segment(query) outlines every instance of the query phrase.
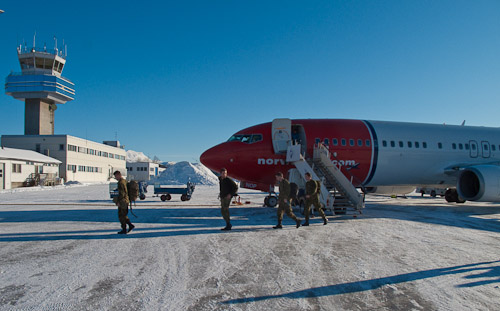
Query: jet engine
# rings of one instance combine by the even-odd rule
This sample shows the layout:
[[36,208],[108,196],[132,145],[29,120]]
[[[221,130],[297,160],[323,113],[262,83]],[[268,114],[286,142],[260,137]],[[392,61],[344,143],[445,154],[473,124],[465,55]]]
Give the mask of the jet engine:
[[477,201],[500,202],[500,167],[495,165],[478,165],[476,166],[469,167],[461,171],[458,179],[457,188],[458,194],[465,200]]

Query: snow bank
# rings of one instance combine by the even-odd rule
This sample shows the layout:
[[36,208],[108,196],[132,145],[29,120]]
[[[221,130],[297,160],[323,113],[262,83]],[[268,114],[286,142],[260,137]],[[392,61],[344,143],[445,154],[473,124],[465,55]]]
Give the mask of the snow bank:
[[150,160],[143,152],[138,152],[131,150],[127,150],[126,153],[126,161],[129,162],[151,162],[151,158]]
[[218,185],[218,179],[216,175],[212,173],[209,169],[200,163],[192,163],[185,161],[169,165],[166,170],[162,172],[159,176],[149,182],[151,184],[158,182],[164,184],[171,184],[176,185],[185,184],[189,181],[194,183],[198,185]]

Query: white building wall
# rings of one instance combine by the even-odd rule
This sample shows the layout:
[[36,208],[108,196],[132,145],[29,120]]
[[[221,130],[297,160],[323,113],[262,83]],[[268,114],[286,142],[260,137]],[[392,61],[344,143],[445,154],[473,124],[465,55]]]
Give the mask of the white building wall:
[[[56,174],[56,176],[59,176],[59,165],[55,164],[29,162],[22,160],[16,160],[2,159],[0,162],[0,169],[3,163],[3,189],[0,181],[0,190],[5,189],[10,189],[20,187],[22,187],[25,181],[29,178],[31,174],[38,172],[39,173],[49,173]],[[18,169],[20,167],[21,171],[19,173],[18,171],[14,172],[13,169],[13,165],[17,165]]]
[[127,180],[147,181],[159,175],[163,170],[159,168],[159,164],[151,162],[127,162],[126,166],[127,166]]
[[2,135],[2,146],[6,147],[33,150],[57,159],[62,162],[59,171],[59,175],[66,181],[95,182],[109,180],[115,170],[119,170],[126,176],[126,153],[124,149],[111,146],[91,141],[68,135]]

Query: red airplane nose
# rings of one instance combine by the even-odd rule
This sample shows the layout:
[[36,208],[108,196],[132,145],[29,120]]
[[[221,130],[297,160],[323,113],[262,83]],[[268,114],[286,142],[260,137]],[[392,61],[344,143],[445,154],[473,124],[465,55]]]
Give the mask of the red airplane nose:
[[214,171],[218,171],[225,166],[224,156],[227,152],[227,150],[222,150],[225,149],[220,146],[222,145],[218,145],[216,146],[211,148],[207,150],[200,156],[200,160],[203,165]]

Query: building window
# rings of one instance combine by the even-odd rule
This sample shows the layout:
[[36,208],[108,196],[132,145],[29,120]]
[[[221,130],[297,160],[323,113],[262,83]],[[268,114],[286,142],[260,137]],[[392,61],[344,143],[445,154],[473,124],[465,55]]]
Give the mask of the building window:
[[59,150],[62,151],[64,151],[64,144],[60,144],[59,146]]
[[125,160],[125,156],[120,156],[121,161],[122,160]]
[[106,152],[102,152],[102,156],[107,158],[108,157],[108,153]]
[[77,166],[76,165],[72,165],[68,164],[67,169],[69,171],[71,171],[75,173],[77,169]]
[[21,167],[22,167],[21,164],[12,164],[12,172],[15,173],[20,173],[22,172]]
[[85,166],[80,166],[82,165],[78,166],[78,171],[81,172],[85,172]]
[[109,158],[114,158],[114,154],[110,153],[108,154]]
[[78,147],[78,152],[83,153],[87,153],[87,149],[84,147]]
[[77,151],[77,147],[73,145],[68,144],[68,151],[72,151],[76,152]]

